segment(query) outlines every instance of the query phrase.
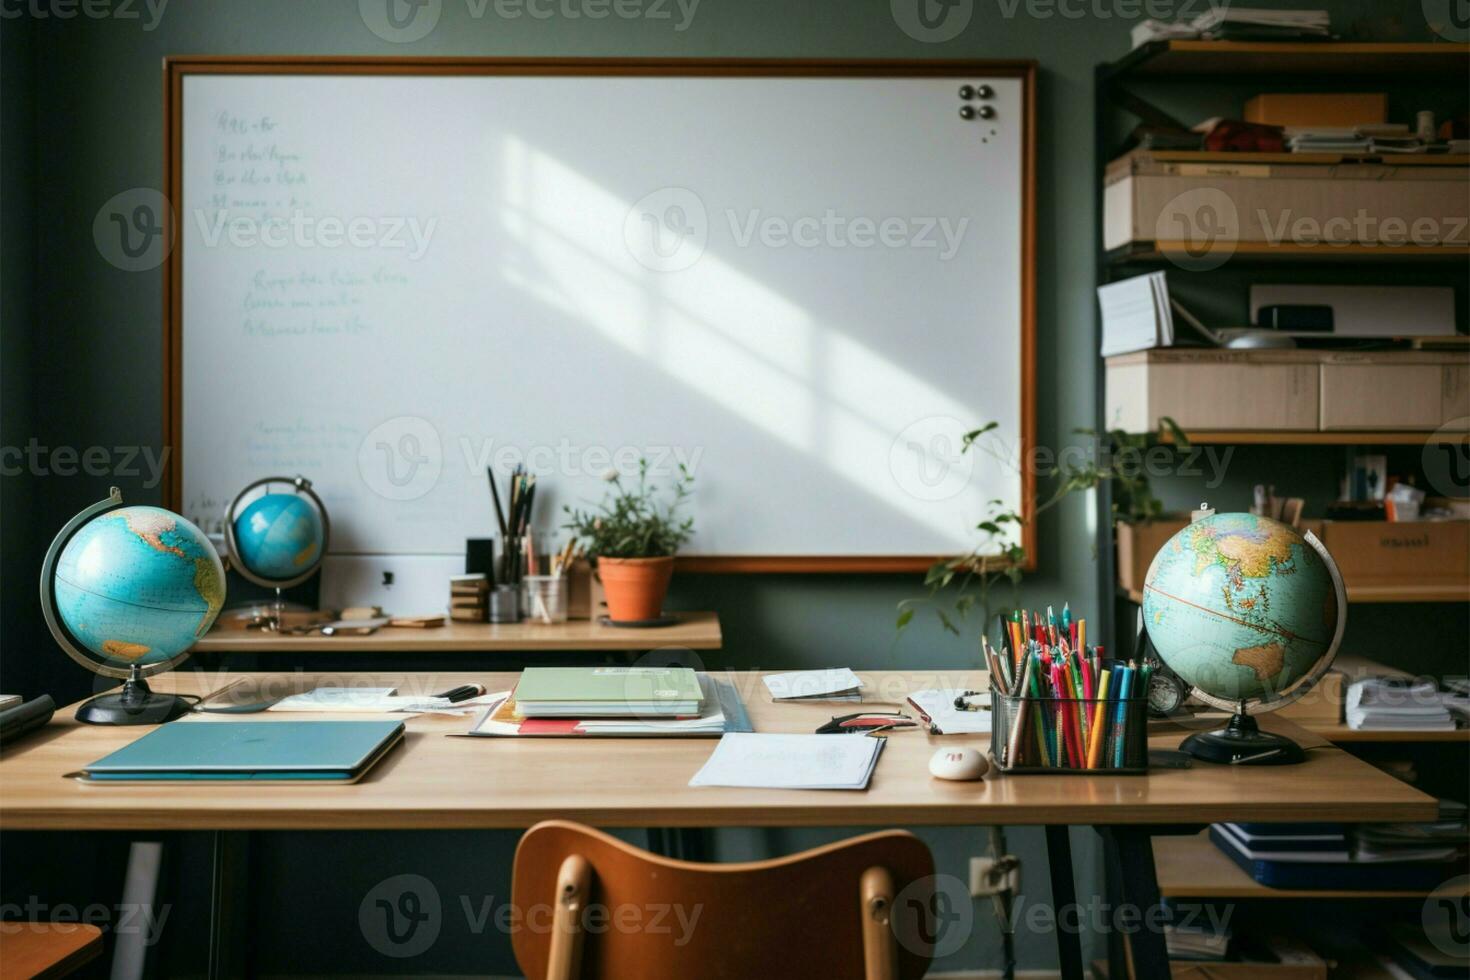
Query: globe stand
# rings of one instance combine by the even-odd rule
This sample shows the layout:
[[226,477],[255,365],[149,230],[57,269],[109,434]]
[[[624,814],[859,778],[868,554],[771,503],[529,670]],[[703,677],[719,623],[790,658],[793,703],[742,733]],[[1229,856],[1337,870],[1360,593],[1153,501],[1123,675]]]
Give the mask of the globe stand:
[[1237,712],[1225,727],[1216,731],[1195,733],[1187,737],[1179,746],[1182,751],[1196,758],[1213,763],[1237,765],[1279,765],[1296,764],[1305,761],[1305,751],[1294,741],[1282,735],[1261,731],[1255,719],[1249,715]]
[[101,725],[148,725],[168,722],[189,713],[192,707],[191,702],[180,696],[153,692],[135,665],[120,691],[100,695],[78,707],[75,716],[78,722]]

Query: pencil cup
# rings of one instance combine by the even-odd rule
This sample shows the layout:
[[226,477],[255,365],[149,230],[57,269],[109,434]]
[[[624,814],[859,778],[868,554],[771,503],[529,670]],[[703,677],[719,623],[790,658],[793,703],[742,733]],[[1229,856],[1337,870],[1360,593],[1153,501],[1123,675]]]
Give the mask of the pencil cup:
[[999,769],[1009,773],[1097,775],[1147,774],[1147,698],[1109,699],[1081,699],[1010,697],[991,690],[992,754]]
[[568,590],[564,576],[538,575],[525,575],[522,582],[522,608],[528,622],[546,624],[566,623],[568,617]]
[[512,623],[519,622],[521,617],[520,606],[520,589],[515,585],[497,585],[489,592],[489,611],[488,620],[492,623]]

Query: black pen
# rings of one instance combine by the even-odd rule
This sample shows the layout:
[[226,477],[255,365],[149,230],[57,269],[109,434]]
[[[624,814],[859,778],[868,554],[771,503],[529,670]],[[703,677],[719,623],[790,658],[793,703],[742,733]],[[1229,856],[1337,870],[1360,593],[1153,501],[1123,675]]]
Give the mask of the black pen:
[[452,702],[458,702],[482,695],[486,693],[485,685],[475,684],[466,684],[433,696],[433,697],[446,699]]

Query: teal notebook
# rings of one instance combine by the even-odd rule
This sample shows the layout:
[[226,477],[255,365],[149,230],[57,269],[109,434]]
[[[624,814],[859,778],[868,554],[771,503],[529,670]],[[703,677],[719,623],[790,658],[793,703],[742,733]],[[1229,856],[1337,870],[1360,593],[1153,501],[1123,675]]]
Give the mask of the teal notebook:
[[166,724],[121,749],[82,768],[89,781],[263,780],[347,782],[359,778],[403,736],[402,721],[223,721],[193,722],[179,721]]

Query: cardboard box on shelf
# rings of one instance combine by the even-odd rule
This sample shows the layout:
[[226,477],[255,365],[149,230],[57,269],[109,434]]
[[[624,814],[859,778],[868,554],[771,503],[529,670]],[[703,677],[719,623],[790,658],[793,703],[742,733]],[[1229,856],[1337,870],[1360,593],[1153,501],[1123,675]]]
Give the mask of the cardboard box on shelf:
[[1232,161],[1219,159],[1199,162],[1168,159],[1165,154],[1137,149],[1109,163],[1104,180],[1104,248],[1111,249],[1177,239],[1189,248],[1202,245],[1194,239],[1198,210],[1207,203],[1217,211],[1228,207],[1206,244],[1222,250],[1228,242],[1267,246],[1316,246],[1326,252],[1335,246],[1352,245],[1429,247],[1467,244],[1470,201],[1464,192],[1470,169],[1454,161],[1321,163]]
[[1470,521],[1426,521],[1397,523],[1373,521],[1323,521],[1322,540],[1337,564],[1350,591],[1355,586],[1401,584],[1409,585],[1464,584],[1470,574]]
[[1348,127],[1385,123],[1387,119],[1387,96],[1383,93],[1264,93],[1249,99],[1244,105],[1244,121],[1286,127]]

